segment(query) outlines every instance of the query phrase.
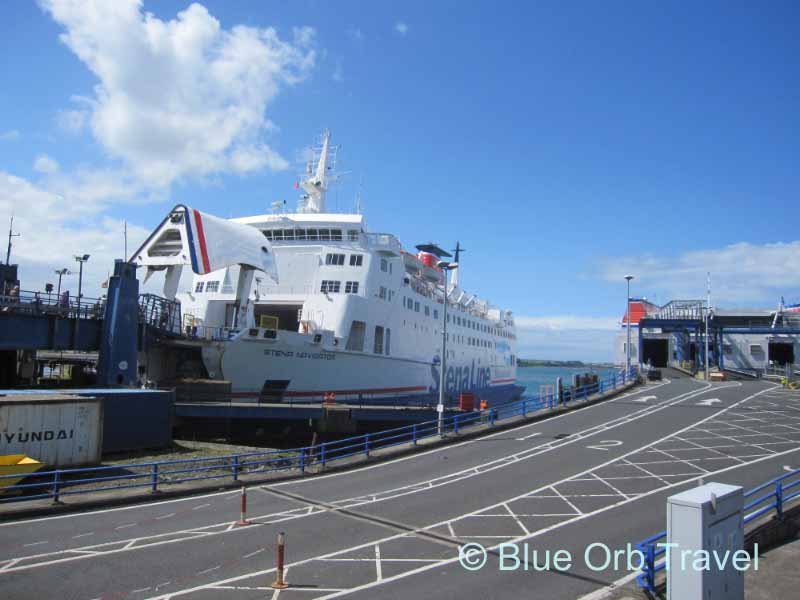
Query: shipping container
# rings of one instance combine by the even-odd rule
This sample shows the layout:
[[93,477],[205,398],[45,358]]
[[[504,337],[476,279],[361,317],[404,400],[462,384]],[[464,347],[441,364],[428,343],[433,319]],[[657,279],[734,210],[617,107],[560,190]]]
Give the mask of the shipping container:
[[12,394],[29,397],[31,395],[52,397],[66,394],[79,398],[86,397],[100,400],[103,406],[102,415],[102,454],[106,454],[116,452],[163,448],[169,446],[172,440],[173,411],[175,392],[170,390],[127,388],[80,388],[82,389],[18,390],[0,390],[0,400],[3,394]]
[[100,463],[102,451],[103,424],[103,407],[100,399],[80,397],[67,394],[12,394],[0,396],[0,455],[24,454],[45,464],[47,468],[61,468]]

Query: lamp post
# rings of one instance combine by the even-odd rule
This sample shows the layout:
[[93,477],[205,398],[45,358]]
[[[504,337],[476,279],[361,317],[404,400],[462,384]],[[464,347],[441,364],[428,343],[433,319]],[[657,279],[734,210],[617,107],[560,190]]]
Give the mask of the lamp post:
[[626,378],[630,372],[631,352],[631,330],[630,307],[630,282],[634,277],[631,275],[626,275],[625,279],[627,283],[626,319],[627,340],[626,349]]
[[78,298],[78,316],[80,315],[80,311],[82,294],[82,276],[83,264],[89,260],[90,256],[89,254],[85,254],[81,256],[75,254],[74,258],[79,264]]
[[444,294],[443,315],[442,338],[442,353],[440,363],[441,368],[439,386],[439,396],[437,408],[437,432],[440,437],[443,433],[444,393],[446,363],[447,341],[447,326],[448,284],[447,272],[459,267],[457,262],[450,263],[446,261],[438,261],[437,266],[444,271]]
[[705,346],[704,351],[705,381],[709,381],[709,329],[710,307],[710,271],[707,275],[707,294],[705,316]]
[[58,275],[57,296],[57,303],[60,299],[60,295],[62,279],[62,276],[72,274],[67,268],[63,268],[53,271]]
[[78,294],[77,298],[78,302],[74,333],[74,339],[76,350],[78,349],[79,339],[78,335],[79,331],[80,315],[82,292],[82,275],[83,265],[90,257],[89,253],[82,255],[75,255],[74,258],[79,264],[79,271]]

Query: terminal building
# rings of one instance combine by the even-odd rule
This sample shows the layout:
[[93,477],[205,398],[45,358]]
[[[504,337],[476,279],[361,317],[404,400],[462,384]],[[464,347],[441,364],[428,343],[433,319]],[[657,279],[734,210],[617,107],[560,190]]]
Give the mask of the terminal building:
[[706,336],[708,336],[708,364],[721,370],[736,371],[754,375],[775,372],[800,363],[800,305],[786,306],[782,304],[774,310],[713,308],[707,312],[704,300],[674,300],[661,307],[641,298],[631,300],[621,323],[621,330],[615,341],[615,359],[618,364],[626,363],[628,331],[630,326],[630,355],[632,364],[648,364],[654,367],[678,367],[692,371],[700,370],[705,365]]

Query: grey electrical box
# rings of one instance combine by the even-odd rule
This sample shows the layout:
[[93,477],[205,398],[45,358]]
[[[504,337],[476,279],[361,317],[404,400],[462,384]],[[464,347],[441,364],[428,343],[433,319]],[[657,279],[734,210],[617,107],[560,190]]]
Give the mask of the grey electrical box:
[[[669,567],[667,574],[667,600],[744,600],[744,570],[734,568],[730,558],[734,552],[743,549],[743,487],[716,483],[710,483],[667,498],[667,541],[678,546],[667,548]],[[703,553],[697,551],[706,551],[708,555],[707,569],[702,559]],[[728,551],[724,568],[720,568],[718,562],[725,558]]]

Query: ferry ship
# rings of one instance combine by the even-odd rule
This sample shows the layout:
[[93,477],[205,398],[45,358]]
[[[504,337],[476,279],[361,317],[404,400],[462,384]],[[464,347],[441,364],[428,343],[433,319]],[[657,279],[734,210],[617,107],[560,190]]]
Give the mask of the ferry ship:
[[[342,214],[326,211],[326,193],[334,180],[337,149],[326,130],[296,187],[303,190],[295,213],[284,213],[285,202],[273,204],[274,213],[228,220],[232,223],[250,226],[263,234],[264,252],[270,253],[276,271],[271,276],[236,265],[209,271],[208,261],[196,269],[189,291],[176,294],[192,334],[207,339],[202,348],[202,361],[209,378],[230,381],[233,399],[268,402],[296,401],[319,402],[326,398],[343,403],[428,405],[437,404],[442,367],[447,406],[456,403],[462,392],[473,392],[477,398],[499,403],[519,397],[523,388],[516,385],[516,336],[513,314],[462,288],[459,282],[459,250],[454,257],[434,244],[421,244],[409,253],[392,233],[369,232],[362,213]],[[194,237],[204,236],[198,212],[190,225],[201,227]],[[247,288],[245,305],[235,302],[243,287]],[[446,356],[441,356],[446,319]],[[448,278],[442,267],[450,264],[452,276]],[[453,257],[453,263],[440,262]]]

